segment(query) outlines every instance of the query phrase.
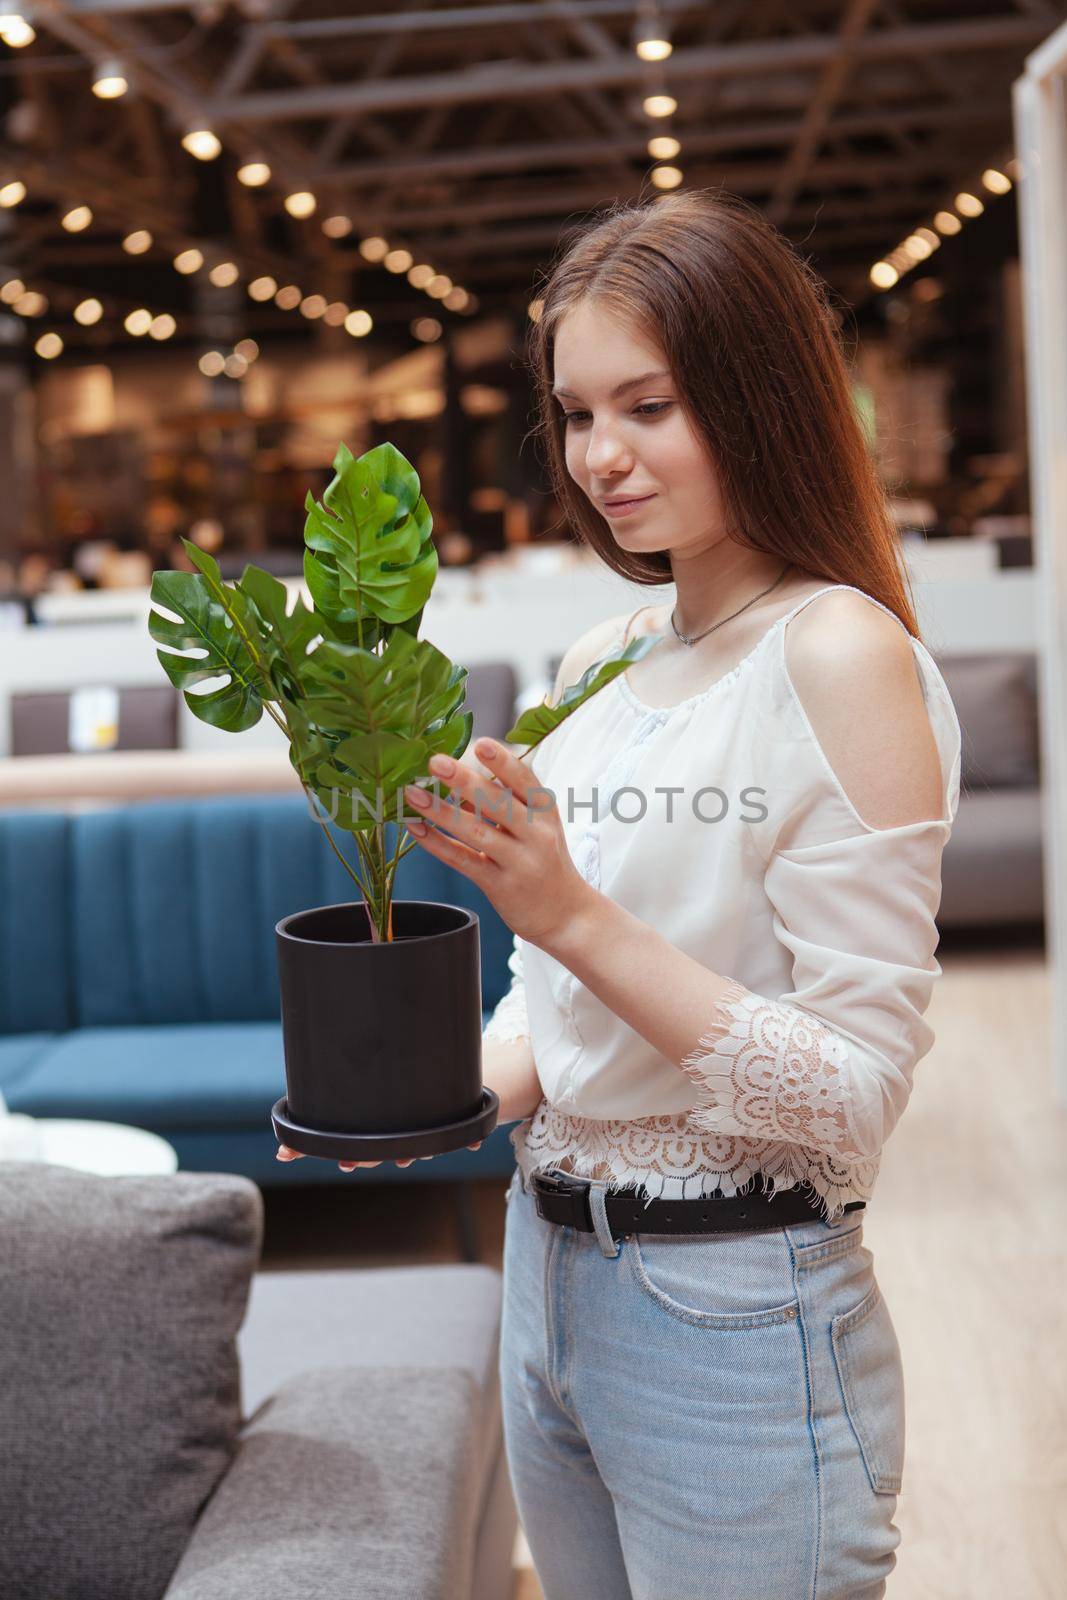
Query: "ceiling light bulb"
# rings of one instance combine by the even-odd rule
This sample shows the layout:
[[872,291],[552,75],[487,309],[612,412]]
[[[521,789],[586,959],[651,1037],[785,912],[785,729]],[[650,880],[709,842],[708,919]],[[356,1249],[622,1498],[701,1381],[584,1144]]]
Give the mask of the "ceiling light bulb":
[[42,315],[48,308],[48,297],[36,291],[26,290],[14,300],[13,309],[17,314],[29,317]]
[[995,168],[987,168],[982,174],[982,182],[988,191],[994,194],[1001,195],[1008,192],[1012,187],[1012,180],[1003,172]]
[[370,314],[362,308],[349,313],[345,320],[344,325],[347,332],[354,337],[362,337],[371,331],[373,324]]
[[248,291],[249,297],[258,302],[264,302],[274,297],[277,292],[278,286],[275,279],[267,274],[256,278],[248,285]]
[[158,341],[170,338],[176,332],[176,322],[173,316],[167,312],[152,318],[148,330],[150,337]]
[[286,285],[279,289],[275,295],[275,303],[280,309],[287,310],[295,309],[301,303],[302,295],[300,288],[294,285]]
[[74,318],[80,325],[88,327],[99,322],[103,314],[103,305],[97,297],[90,297],[80,302],[75,308],[73,314]]
[[643,102],[643,109],[646,115],[656,118],[671,116],[677,109],[677,102],[672,96],[665,94],[654,94],[645,98]]
[[152,315],[146,308],[139,308],[127,314],[123,322],[127,332],[136,337],[140,337],[148,333],[152,320]]
[[199,359],[198,366],[201,373],[208,377],[217,377],[223,372],[224,364],[224,358],[219,351],[209,351]]
[[239,268],[233,261],[223,261],[212,267],[209,272],[209,279],[213,285],[223,288],[231,286],[239,278]]
[[899,274],[893,265],[884,259],[875,263],[871,268],[869,274],[870,281],[877,288],[883,290],[893,287],[899,280]]
[[984,203],[976,196],[967,191],[957,194],[954,202],[957,210],[963,217],[974,218],[984,213]]
[[343,325],[347,317],[350,308],[342,301],[336,301],[329,304],[323,314],[323,319],[327,325],[339,327]]
[[123,247],[126,252],[135,255],[145,254],[153,245],[153,237],[149,230],[134,230],[123,239]]
[[83,231],[92,223],[93,215],[91,208],[85,204],[70,209],[61,219],[61,224],[65,230],[74,233]]
[[651,174],[651,180],[657,188],[668,190],[678,187],[683,181],[683,173],[679,167],[671,165],[664,165],[653,168]]
[[250,338],[242,338],[234,347],[235,353],[240,356],[249,364],[258,358],[260,351],[259,346],[255,340]]
[[632,40],[635,51],[640,59],[650,62],[662,61],[671,55],[672,49],[668,28],[658,13],[658,8],[655,4],[644,3],[632,30]]
[[443,330],[441,323],[435,318],[429,317],[421,317],[412,322],[411,327],[412,335],[422,342],[432,342],[441,337]]
[[360,242],[359,249],[362,256],[368,261],[374,263],[381,261],[389,250],[388,242],[380,236],[368,236]]
[[22,48],[34,42],[36,35],[34,28],[18,13],[0,13],[0,37],[10,47],[15,49]]
[[25,197],[27,192],[25,184],[19,180],[12,180],[0,186],[0,207],[10,208],[20,203]]
[[128,90],[129,82],[121,63],[116,58],[107,58],[99,62],[94,68],[91,88],[94,95],[103,100],[115,99],[124,95]]
[[192,126],[182,136],[181,143],[184,149],[198,160],[205,161],[216,159],[222,151],[221,141],[212,129],[201,126]]
[[203,266],[204,260],[202,252],[194,246],[181,251],[173,260],[173,266],[180,274],[189,275],[196,272]]
[[395,274],[406,273],[413,263],[413,257],[408,250],[401,248],[389,250],[383,259],[383,263],[387,270]]
[[316,198],[311,191],[297,191],[287,195],[284,202],[285,208],[289,214],[295,218],[302,219],[314,214],[317,203]]
[[3,283],[0,287],[0,298],[4,303],[11,304],[18,300],[25,291],[25,285],[21,279],[13,278]]
[[47,360],[55,359],[62,351],[64,347],[62,338],[56,332],[49,332],[40,336],[35,344],[35,349],[38,355]]
[[647,147],[648,155],[653,159],[659,161],[670,161],[680,154],[681,148],[680,141],[675,137],[668,135],[650,137]]
[[248,362],[240,355],[235,352],[225,358],[223,368],[224,374],[232,379],[237,379],[244,376],[248,368]]
[[939,211],[934,218],[934,226],[943,236],[952,236],[957,234],[961,231],[962,225],[961,221],[954,213],[946,211]]
[[302,299],[299,307],[301,314],[310,319],[316,319],[323,316],[327,308],[325,297],[320,294],[311,294]]
[[243,185],[249,187],[262,187],[271,179],[271,169],[268,163],[261,159],[252,159],[243,163],[237,170],[236,176]]
[[460,311],[466,308],[469,302],[468,292],[460,286],[455,286],[443,299],[444,306],[453,311]]
[[426,286],[426,293],[434,298],[443,299],[451,290],[453,286],[452,280],[446,275],[437,273]]
[[528,305],[527,310],[530,320],[536,323],[540,320],[542,314],[544,303],[543,299],[538,298],[531,301]]
[[329,238],[338,239],[346,237],[352,232],[353,226],[352,219],[346,215],[338,213],[325,218],[321,225],[323,233]]
[[425,263],[420,263],[411,267],[407,274],[408,281],[415,289],[425,289],[435,276],[435,268]]

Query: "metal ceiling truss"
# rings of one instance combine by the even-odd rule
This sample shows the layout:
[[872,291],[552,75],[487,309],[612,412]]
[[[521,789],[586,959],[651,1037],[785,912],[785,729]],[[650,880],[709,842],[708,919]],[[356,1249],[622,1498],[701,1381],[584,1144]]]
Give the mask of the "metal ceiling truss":
[[[1067,0],[842,0],[831,23],[821,0],[721,0],[715,5],[659,0],[675,48],[663,64],[641,62],[630,43],[637,0],[492,0],[479,6],[402,0],[391,13],[317,0],[26,0],[38,41],[3,64],[14,96],[33,100],[38,131],[22,141],[5,138],[4,162],[36,191],[73,204],[79,196],[117,227],[147,226],[169,250],[212,236],[243,268],[343,297],[358,270],[361,303],[410,301],[411,316],[434,309],[434,302],[365,262],[354,246],[369,231],[382,232],[493,303],[517,302],[565,228],[614,199],[653,195],[647,141],[652,132],[674,132],[687,185],[733,189],[759,203],[841,289],[858,290],[862,251],[874,258],[1010,144],[1010,85],[1027,54],[1067,15]],[[9,220],[7,258],[101,261],[101,239],[43,232],[29,216]],[[280,192],[308,188],[319,197],[319,216],[344,210],[355,222],[351,238],[330,241],[314,221],[295,223],[280,211]],[[213,127],[224,143],[225,178],[214,181],[180,150],[179,133],[194,120]],[[89,68],[104,57],[119,57],[131,78],[130,94],[100,103],[89,92]],[[232,176],[237,163],[255,156],[269,160],[274,177],[267,191],[245,190]],[[664,124],[645,116],[640,100],[652,91],[674,94],[679,110]],[[72,104],[81,120],[76,157],[61,158],[58,142],[70,134]]]

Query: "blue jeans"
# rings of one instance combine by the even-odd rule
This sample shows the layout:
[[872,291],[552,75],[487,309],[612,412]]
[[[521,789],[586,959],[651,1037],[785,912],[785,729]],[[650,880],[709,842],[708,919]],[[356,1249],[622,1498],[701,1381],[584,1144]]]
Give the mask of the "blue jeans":
[[641,1232],[613,1241],[602,1209],[606,1186],[595,1183],[590,1195],[596,1234],[543,1220],[516,1170],[507,1196],[500,1368],[506,1450],[519,1513],[546,1600],[818,1600],[870,1600],[883,1595],[901,1533],[893,1521],[905,1458],[903,1374],[897,1335],[862,1239],[862,1212],[759,1231],[681,1236]]

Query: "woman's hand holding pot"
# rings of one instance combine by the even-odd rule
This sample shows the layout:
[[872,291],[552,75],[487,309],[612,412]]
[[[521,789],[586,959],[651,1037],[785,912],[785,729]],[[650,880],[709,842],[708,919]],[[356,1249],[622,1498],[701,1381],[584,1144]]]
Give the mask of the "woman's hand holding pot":
[[489,779],[461,761],[434,754],[429,763],[430,775],[447,781],[450,796],[445,800],[416,785],[405,786],[405,799],[426,821],[406,825],[421,847],[465,875],[481,888],[513,933],[536,946],[549,943],[596,891],[580,876],[570,856],[559,812],[551,791],[539,785],[527,766],[494,740],[479,739],[473,749],[492,771]]

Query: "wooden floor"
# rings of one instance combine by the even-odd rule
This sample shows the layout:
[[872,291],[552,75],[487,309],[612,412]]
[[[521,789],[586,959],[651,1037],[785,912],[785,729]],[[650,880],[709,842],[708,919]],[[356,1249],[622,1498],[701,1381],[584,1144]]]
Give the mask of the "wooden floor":
[[[903,1535],[887,1593],[895,1600],[1063,1600],[1067,1593],[1067,1112],[1053,1098],[1048,1035],[1048,974],[1040,948],[955,949],[941,946],[943,972],[929,1014],[938,1042],[919,1065],[908,1111],[886,1146],[864,1236],[901,1342],[907,1385],[907,1456],[896,1520]],[[459,1259],[451,1185],[410,1185],[277,1192],[268,1197],[265,1266],[378,1265]],[[503,1181],[478,1183],[475,1207],[480,1258],[499,1267],[503,1235]],[[542,1600],[521,1534],[513,1600]]]

